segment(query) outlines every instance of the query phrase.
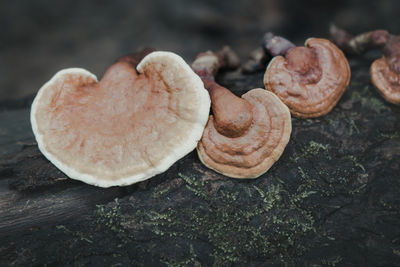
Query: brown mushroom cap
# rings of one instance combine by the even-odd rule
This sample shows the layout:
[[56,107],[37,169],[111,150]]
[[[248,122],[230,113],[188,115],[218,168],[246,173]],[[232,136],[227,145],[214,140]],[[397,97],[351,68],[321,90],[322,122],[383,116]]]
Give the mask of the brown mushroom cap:
[[195,148],[207,121],[210,107],[210,98],[200,79],[184,61],[181,57],[169,52],[153,52],[145,57],[136,68],[130,60],[121,60],[110,67],[98,83],[94,75],[83,69],[67,69],[59,72],[39,90],[31,109],[31,124],[40,150],[53,164],[71,178],[102,187],[127,185],[147,179],[168,169],[172,164]]
[[370,68],[370,73],[372,82],[379,90],[385,99],[389,102],[396,104],[400,104],[400,74],[397,73],[391,70],[384,56],[381,58],[374,61]]
[[347,87],[350,80],[350,68],[346,58],[340,49],[339,49],[331,42],[325,39],[311,38],[306,41],[305,47],[297,47],[288,51],[286,60],[283,56],[274,57],[268,65],[264,78],[264,82],[266,89],[275,93],[289,108],[292,115],[302,118],[309,118],[318,117],[327,114],[337,103]]
[[[233,137],[225,135],[219,131],[213,116],[211,115],[204,131],[203,136],[197,147],[199,157],[203,164],[212,169],[227,176],[235,178],[257,178],[268,170],[280,157],[290,138],[291,130],[291,118],[289,110],[280,100],[276,95],[263,89],[258,88],[251,90],[242,96],[242,99],[249,103],[252,111],[252,121],[251,125],[242,135]],[[229,111],[235,114],[237,118],[240,118],[240,111],[235,111],[235,107],[233,104]]]

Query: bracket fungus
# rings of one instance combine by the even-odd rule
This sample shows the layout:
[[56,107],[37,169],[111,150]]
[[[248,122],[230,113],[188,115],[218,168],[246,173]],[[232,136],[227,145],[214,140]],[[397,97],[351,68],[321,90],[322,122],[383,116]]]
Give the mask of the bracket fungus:
[[191,66],[202,79],[206,88],[210,94],[213,115],[210,116],[202,137],[197,148],[199,157],[203,164],[216,171],[232,178],[257,178],[268,170],[280,157],[289,140],[291,132],[291,118],[289,110],[279,99],[276,95],[261,88],[253,89],[246,93],[240,98],[227,89],[217,84],[214,78],[219,69],[233,67],[238,64],[237,58],[231,50],[225,47],[222,51],[200,53]]
[[97,81],[96,76],[84,69],[76,68],[61,70],[40,89],[31,107],[31,123],[39,148],[45,157],[69,177],[100,187],[121,186],[132,184],[147,179],[168,169],[172,164],[195,148],[209,116],[210,100],[208,93],[204,88],[202,81],[184,61],[181,57],[170,52],[155,52],[144,51],[121,58],[108,68],[101,80]]
[[338,44],[346,52],[352,54],[361,54],[370,49],[379,48],[377,49],[382,49],[382,57],[373,62],[370,68],[371,81],[387,101],[394,104],[400,104],[400,36],[391,35],[386,30],[376,30],[364,33],[354,36],[344,30],[339,28],[334,25],[331,25],[330,30],[331,36],[334,42]]
[[274,57],[270,62],[266,70],[264,77],[264,82],[266,89],[273,92],[287,105],[290,110],[292,115],[301,118],[312,118],[322,116],[330,112],[337,103],[348,86],[350,79],[350,68],[346,58],[341,50],[328,40],[317,38],[311,38],[307,39],[304,46],[295,47],[294,45],[284,38],[270,34],[266,34],[264,45],[267,51]]

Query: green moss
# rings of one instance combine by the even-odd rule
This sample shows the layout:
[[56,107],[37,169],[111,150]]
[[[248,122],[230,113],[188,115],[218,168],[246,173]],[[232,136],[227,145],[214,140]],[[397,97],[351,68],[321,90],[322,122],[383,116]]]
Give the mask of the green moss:
[[381,132],[381,136],[392,140],[400,141],[400,134],[399,132],[395,132],[390,134],[382,133]]
[[352,101],[360,101],[362,106],[370,109],[376,111],[374,112],[380,113],[385,111],[389,108],[385,105],[383,98],[379,98],[379,99],[374,96],[373,95],[372,91],[378,89],[373,88],[369,85],[367,85],[363,87],[361,91],[354,91],[351,96]]
[[374,98],[370,98],[368,99],[363,99],[362,104],[362,105],[367,106],[379,113],[380,113],[387,110],[389,108],[383,103],[385,102],[381,99]]
[[[286,261],[295,254],[307,250],[299,241],[302,237],[310,232],[315,231],[314,220],[310,212],[302,209],[298,205],[301,201],[315,193],[311,191],[297,193],[292,195],[278,183],[270,183],[267,188],[254,185],[245,189],[241,188],[233,194],[228,188],[223,188],[215,195],[208,195],[207,190],[208,183],[179,173],[179,175],[184,180],[187,189],[202,200],[205,204],[195,207],[185,207],[159,212],[153,211],[138,211],[135,218],[143,218],[141,223],[151,226],[152,233],[162,238],[178,237],[193,240],[206,240],[212,244],[213,250],[211,255],[214,259],[214,265],[228,264],[238,262],[245,262],[247,258],[256,252],[260,256],[266,259],[273,259],[278,262]],[[168,265],[183,266],[193,262],[193,246],[190,251],[186,253],[192,257],[179,261],[166,255],[163,261]],[[244,205],[238,199],[240,194],[253,196],[250,201]]]
[[163,197],[161,196],[169,192],[171,190],[169,189],[171,188],[167,187],[165,188],[164,189],[153,192],[153,195],[152,193],[153,198],[158,198]]
[[[365,168],[355,156],[351,155],[346,155],[342,156],[336,155],[336,157],[332,158],[328,155],[322,154],[319,158],[319,162],[324,162],[324,164],[320,164],[320,168],[311,168],[305,169],[301,166],[297,166],[298,174],[301,180],[297,192],[304,195],[312,197],[313,194],[317,194],[318,198],[325,197],[331,197],[338,194],[351,196],[362,192],[366,185],[365,183],[361,184],[354,179],[356,173],[365,173]],[[334,166],[342,166],[342,168],[337,168]]]
[[[307,158],[318,154],[322,152],[328,152],[329,148],[329,145],[327,144],[322,144],[314,141],[310,141],[307,146],[306,146],[301,149],[301,153],[297,156],[293,158],[294,162],[298,162],[300,158]],[[328,156],[330,155],[326,154],[327,157],[330,157]]]
[[345,117],[347,118],[345,119],[348,124],[349,130],[349,134],[350,136],[354,134],[354,133],[359,134],[360,132],[358,127],[357,126],[353,117],[355,116],[355,113],[351,113],[349,117]]
[[203,191],[205,184],[203,181],[191,178],[180,173],[179,172],[178,176],[183,179],[186,183],[186,185],[185,186],[197,196],[200,197],[207,198],[207,196],[206,192]]
[[323,267],[324,266],[330,266],[335,267],[333,266],[338,266],[338,264],[342,262],[343,258],[340,256],[336,256],[334,257],[329,258],[327,259],[323,259],[321,262]]
[[357,159],[354,155],[349,155],[344,158],[346,158],[353,162],[354,166],[361,169],[364,173],[366,171],[364,167]]
[[[330,199],[338,195],[353,197],[363,191],[365,185],[355,184],[354,174],[366,170],[355,156],[349,155],[330,157],[329,145],[311,141],[300,150],[301,158],[308,160],[318,156],[321,163],[319,169],[300,167],[296,162],[289,166],[297,169],[296,177],[270,177],[266,180],[259,179],[246,182],[228,179],[216,181],[204,180],[192,175],[178,174],[184,185],[181,190],[192,203],[184,204],[161,210],[154,207],[138,208],[133,215],[122,215],[122,226],[128,221],[141,225],[158,238],[170,242],[181,250],[185,256],[161,255],[162,262],[170,266],[194,265],[196,258],[194,242],[202,240],[213,248],[209,254],[215,266],[247,262],[250,257],[273,264],[296,265],[303,254],[319,242],[334,242],[335,236],[327,234],[321,229],[313,212],[321,209],[321,199]],[[334,266],[340,262],[341,257],[334,257],[313,263],[322,265]],[[107,220],[119,212],[107,212],[101,216]],[[171,197],[166,192],[156,201],[165,201]],[[293,183],[286,183],[287,179],[297,179],[297,187],[292,189]],[[312,236],[316,243],[305,243],[301,241]],[[325,208],[340,209],[341,207],[328,206]],[[210,188],[219,188],[211,193]],[[178,244],[189,244],[193,246],[182,246]],[[346,166],[339,169],[335,166]]]
[[329,146],[330,145],[326,145],[319,143],[318,143],[314,141],[310,141],[309,144],[309,146],[303,150],[306,154],[311,155],[319,154],[320,150],[327,151]]
[[355,112],[336,112],[338,113],[329,114],[331,115],[326,118],[330,126],[332,132],[335,132],[339,134],[339,135],[346,134],[346,133],[350,136],[357,134],[360,134],[360,130],[359,127],[356,122],[359,120],[360,114]]
[[75,243],[78,241],[83,241],[91,244],[93,243],[92,239],[88,234],[78,231],[72,231],[65,226],[63,225],[57,225],[55,229],[60,230],[64,232],[66,234],[75,237],[73,243]]
[[100,229],[104,229],[119,233],[123,232],[123,228],[121,226],[121,217],[120,204],[118,198],[116,198],[112,204],[111,207],[107,207],[103,205],[97,205],[96,208],[95,214],[97,227]]
[[[182,185],[172,191],[168,187],[162,190],[155,188],[151,189],[151,200],[138,201],[143,204],[131,206],[123,212],[117,199],[112,205],[98,206],[96,212],[97,224],[109,232],[113,233],[127,244],[135,242],[138,233],[144,233],[150,240],[162,240],[143,245],[143,259],[147,257],[158,257],[158,261],[170,266],[179,266],[196,265],[198,258],[204,259],[204,254],[197,256],[196,251],[204,253],[204,249],[196,247],[199,241],[207,243],[207,256],[215,266],[236,264],[246,262],[250,259],[271,264],[286,265],[297,265],[304,254],[314,246],[323,243],[335,242],[336,237],[331,233],[327,234],[321,225],[319,217],[314,212],[322,209],[335,210],[342,207],[324,203],[337,196],[351,198],[364,191],[365,184],[356,183],[354,178],[357,172],[365,172],[365,168],[355,156],[337,154],[332,158],[329,144],[310,141],[300,149],[294,161],[287,163],[286,169],[293,169],[289,174],[270,171],[266,179],[243,181],[230,179],[208,180],[205,175],[187,174],[179,173],[175,179]],[[334,266],[340,263],[341,257],[321,259],[310,264]],[[165,254],[159,244],[168,244],[180,253]],[[314,168],[308,162],[318,158],[319,166]],[[171,201],[175,204],[172,206],[165,204]],[[142,262],[136,257],[136,264]],[[314,240],[307,243],[302,240]]]

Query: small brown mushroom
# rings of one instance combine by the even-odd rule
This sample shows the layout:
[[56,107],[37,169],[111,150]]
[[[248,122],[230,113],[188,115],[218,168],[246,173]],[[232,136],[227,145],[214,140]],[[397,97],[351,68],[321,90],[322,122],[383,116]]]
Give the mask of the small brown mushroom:
[[272,93],[260,88],[251,90],[239,98],[227,89],[219,85],[213,79],[219,69],[234,66],[228,62],[237,62],[236,58],[230,50],[225,48],[224,50],[216,53],[211,52],[201,53],[192,64],[192,68],[202,79],[206,88],[210,93],[213,115],[210,116],[202,137],[197,148],[199,157],[203,164],[216,171],[232,178],[257,178],[268,170],[280,157],[289,140],[291,131],[291,119],[289,109]]
[[384,56],[382,58],[375,60],[372,64],[370,68],[371,81],[375,86],[381,93],[386,100],[387,101],[394,104],[400,105],[400,74],[392,70],[389,66]]
[[264,76],[264,82],[266,89],[276,94],[288,107],[292,115],[301,118],[312,118],[322,116],[330,112],[337,103],[341,97],[348,85],[350,80],[350,69],[347,60],[342,51],[329,41],[325,39],[313,38],[308,39],[305,43],[305,47],[291,47],[287,42],[273,41],[282,37],[270,38],[269,45],[269,49],[275,56],[270,62]]
[[388,41],[384,47],[383,52],[383,57],[374,61],[370,68],[370,73],[372,82],[379,90],[383,96],[388,102],[399,105],[400,103],[400,36],[392,36]]
[[39,148],[45,157],[69,177],[94,185],[103,187],[129,185],[149,178],[166,170],[179,159],[194,149],[201,136],[208,118],[210,106],[210,98],[200,79],[184,61],[180,56],[169,52],[145,52],[121,58],[108,68],[99,83],[95,76],[86,70],[76,68],[62,70],[40,89],[32,105],[31,112],[31,123]]
[[347,53],[356,54],[361,54],[370,49],[378,48],[383,50],[383,56],[373,62],[370,68],[371,81],[387,101],[396,104],[400,104],[400,36],[390,35],[386,30],[376,30],[364,33],[354,36],[344,30],[332,25],[330,29],[331,36],[334,42],[344,49]]

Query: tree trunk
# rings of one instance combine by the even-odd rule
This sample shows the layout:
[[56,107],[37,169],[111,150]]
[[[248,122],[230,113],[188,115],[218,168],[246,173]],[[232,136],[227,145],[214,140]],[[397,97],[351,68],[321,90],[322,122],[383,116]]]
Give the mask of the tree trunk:
[[[282,156],[268,172],[256,180],[238,180],[227,178],[208,169],[200,163],[195,151],[174,164],[169,170],[147,181],[129,187],[101,189],[68,178],[43,157],[37,147],[29,124],[29,105],[31,98],[11,103],[0,103],[0,244],[0,265],[86,265],[103,266],[118,265],[158,266],[171,265],[176,266],[245,265],[322,265],[391,266],[400,261],[400,108],[385,102],[370,82],[368,72],[369,60],[350,60],[353,72],[351,83],[343,97],[330,114],[316,119],[292,119],[293,129],[291,139]],[[248,74],[229,72],[218,77],[220,83],[240,95],[253,88],[262,87],[262,73]]]

